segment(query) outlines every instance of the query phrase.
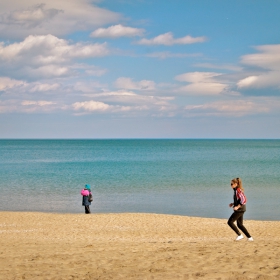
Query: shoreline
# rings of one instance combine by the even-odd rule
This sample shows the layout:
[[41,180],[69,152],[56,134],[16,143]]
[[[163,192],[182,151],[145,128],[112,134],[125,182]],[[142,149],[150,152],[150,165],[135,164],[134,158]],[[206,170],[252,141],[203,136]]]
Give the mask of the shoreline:
[[175,215],[140,213],[112,213],[104,214],[94,213],[90,215],[65,213],[25,212],[0,211],[0,218],[0,279],[136,279],[274,279],[280,279],[280,221],[267,221],[245,220],[244,223],[255,240],[249,243],[246,239],[236,242],[234,232],[228,227],[226,219],[192,217]]
[[[137,215],[138,214],[143,215],[141,214],[150,215],[159,215],[166,216],[185,217],[203,219],[212,219],[223,220],[227,221],[230,216],[230,212],[228,216],[224,218],[214,217],[196,216],[179,214],[165,213],[145,212],[91,212],[90,216],[91,215],[118,215],[133,214]],[[86,214],[82,211],[78,212],[65,212],[45,211],[37,210],[39,211],[33,210],[34,211],[24,210],[12,210],[14,211],[8,210],[0,210],[0,216],[2,212],[3,213],[30,213],[43,214],[64,215],[82,215]],[[278,220],[258,219],[254,219],[248,218],[245,216],[244,220],[244,224],[246,221],[267,222],[280,222],[280,217]],[[93,211],[95,210],[90,209]]]

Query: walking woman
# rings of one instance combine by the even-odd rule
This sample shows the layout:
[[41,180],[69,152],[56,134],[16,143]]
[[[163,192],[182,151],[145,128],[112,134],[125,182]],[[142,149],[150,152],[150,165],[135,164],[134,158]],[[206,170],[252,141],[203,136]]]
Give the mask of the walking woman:
[[91,188],[90,190],[90,185],[85,185],[84,189],[81,190],[81,195],[83,196],[82,201],[82,205],[85,206],[85,214],[89,214],[91,213],[89,205],[90,207],[91,203],[92,198],[91,200],[90,198],[92,197]]
[[[253,239],[243,224],[243,216],[246,210],[246,204],[247,200],[242,186],[242,182],[240,178],[236,178],[231,180],[231,186],[234,192],[233,198],[235,202],[228,204],[230,205],[228,206],[233,208],[234,212],[231,216],[228,221],[228,225],[235,231],[238,236],[237,235],[236,241],[240,240],[244,238],[242,234],[240,233],[239,229],[245,234],[248,239],[248,241],[253,241]],[[237,227],[233,222],[237,221]]]

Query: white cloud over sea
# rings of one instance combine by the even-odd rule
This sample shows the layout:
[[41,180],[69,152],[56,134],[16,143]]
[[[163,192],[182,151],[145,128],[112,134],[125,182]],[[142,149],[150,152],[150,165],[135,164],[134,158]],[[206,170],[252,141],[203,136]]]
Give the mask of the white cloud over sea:
[[94,57],[100,57],[108,55],[110,52],[105,42],[101,44],[97,43],[92,44],[86,43],[72,43],[64,39],[59,38],[50,34],[46,35],[36,36],[31,35],[24,39],[23,41],[9,44],[2,42],[0,44],[0,61],[3,66],[0,71],[2,75],[10,74],[11,75],[16,75],[28,78],[47,78],[63,76],[73,75],[73,64],[76,59],[84,59]]
[[[94,117],[107,123],[113,118],[123,119],[133,127],[135,122],[141,122],[143,117],[149,119],[157,118],[161,123],[160,127],[164,127],[164,118],[172,118],[178,131],[188,130],[183,124],[185,119],[207,118],[215,123],[215,118],[230,119],[247,119],[248,123],[255,118],[269,117],[275,121],[280,111],[280,46],[275,31],[269,29],[271,38],[263,37],[251,26],[250,38],[228,20],[223,20],[216,11],[208,12],[209,21],[205,17],[205,12],[194,2],[198,13],[194,17],[186,7],[190,7],[189,1],[179,1],[177,6],[168,2],[160,6],[148,1],[53,0],[40,2],[36,0],[16,1],[2,0],[0,6],[0,115],[2,123],[9,123],[10,116],[40,114],[56,116],[60,114],[73,117],[79,122],[79,117],[94,121]],[[270,25],[270,21],[262,21],[259,26]],[[171,16],[176,10],[176,20],[171,21]],[[242,33],[245,40],[237,40]],[[239,22],[244,29],[250,27]]]

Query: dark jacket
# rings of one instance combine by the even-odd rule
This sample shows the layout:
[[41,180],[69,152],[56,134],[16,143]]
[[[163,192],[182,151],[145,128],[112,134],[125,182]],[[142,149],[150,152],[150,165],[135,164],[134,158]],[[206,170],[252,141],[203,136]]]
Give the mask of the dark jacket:
[[86,206],[91,205],[91,202],[88,201],[88,196],[83,196],[82,203],[83,206]]
[[[92,192],[89,190],[85,190],[84,188],[81,192],[82,196],[82,204],[83,206],[87,206],[91,205],[91,201],[90,203],[88,200],[88,194]],[[83,195],[85,192],[87,195]]]

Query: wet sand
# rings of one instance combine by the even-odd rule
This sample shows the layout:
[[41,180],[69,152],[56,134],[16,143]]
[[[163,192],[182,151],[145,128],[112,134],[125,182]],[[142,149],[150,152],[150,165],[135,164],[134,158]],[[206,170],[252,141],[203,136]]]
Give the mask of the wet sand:
[[168,215],[146,214],[61,214],[13,212],[0,212],[0,279],[142,279],[227,279],[231,280],[262,279],[280,279],[280,221],[244,221],[245,225],[254,238],[254,242],[248,242],[245,237],[242,241],[235,241],[235,233],[227,226],[227,220]]

